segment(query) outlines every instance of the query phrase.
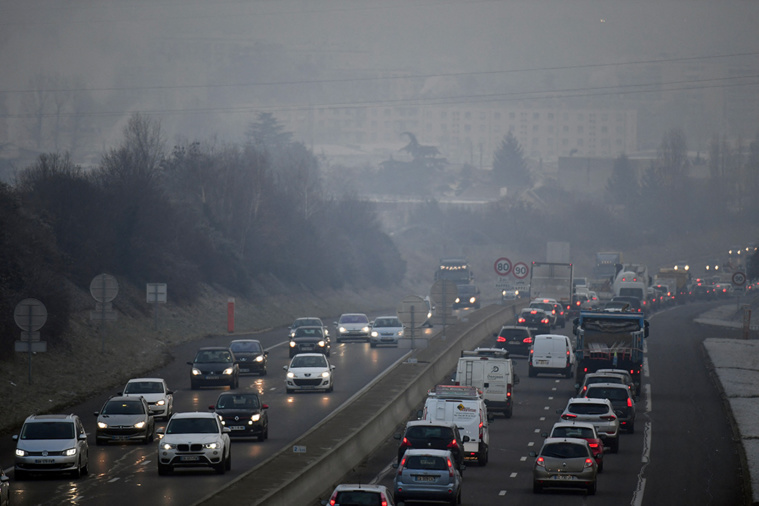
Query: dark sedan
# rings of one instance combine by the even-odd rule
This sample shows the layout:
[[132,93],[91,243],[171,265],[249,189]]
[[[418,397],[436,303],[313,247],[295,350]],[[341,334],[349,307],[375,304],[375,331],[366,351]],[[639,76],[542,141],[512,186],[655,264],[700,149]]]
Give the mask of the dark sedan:
[[268,351],[264,350],[261,344],[258,340],[250,339],[242,339],[238,340],[233,340],[230,344],[230,349],[239,362],[239,366],[240,374],[256,373],[262,375],[267,375],[267,367]]
[[254,393],[225,392],[220,394],[215,404],[208,407],[214,411],[219,417],[223,426],[230,429],[229,437],[256,437],[260,442],[268,438],[268,405],[261,402],[259,396]]
[[203,386],[223,386],[227,385],[232,389],[236,389],[239,385],[239,367],[237,359],[231,350],[226,347],[203,347],[198,350],[193,361],[186,363],[192,366],[190,376],[192,389],[196,389]]
[[299,353],[322,353],[327,356],[330,356],[331,344],[329,336],[325,334],[323,327],[315,327],[299,327],[295,329],[291,335],[289,343],[289,353],[290,359]]

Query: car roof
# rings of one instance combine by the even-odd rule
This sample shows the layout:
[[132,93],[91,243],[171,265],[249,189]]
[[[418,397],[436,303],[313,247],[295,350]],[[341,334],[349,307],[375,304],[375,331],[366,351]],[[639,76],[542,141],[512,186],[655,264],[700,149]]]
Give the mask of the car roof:
[[407,422],[406,427],[407,428],[415,426],[441,426],[451,428],[458,428],[454,422],[448,422],[440,420],[430,420],[422,419],[420,420],[411,420]]
[[32,415],[26,418],[25,423],[31,423],[55,421],[72,421],[78,416],[72,413],[73,414],[54,414]]
[[410,448],[406,450],[405,455],[406,457],[416,455],[427,455],[432,456],[447,457],[453,459],[452,454],[450,450],[435,449],[417,448]]
[[382,492],[388,496],[392,495],[386,486],[377,484],[346,483],[347,484],[339,484],[334,488],[333,493],[345,491],[356,491],[360,490],[374,492]]
[[552,429],[559,427],[575,427],[592,428],[596,428],[593,424],[589,422],[577,421],[573,420],[569,421],[569,420],[565,421],[564,420],[556,422],[552,427]]
[[522,308],[521,312],[523,313],[528,312],[532,312],[534,311],[539,312],[537,311],[545,313],[545,310],[541,308],[533,307],[529,307],[525,308]]
[[244,343],[251,342],[255,342],[260,343],[260,341],[255,339],[238,339],[231,341],[230,344],[235,343],[240,343],[240,342]]
[[509,325],[503,325],[500,330],[509,329],[516,329],[523,330],[529,332],[531,332],[530,328],[525,326]]
[[111,397],[105,402],[115,401],[124,402],[139,402],[139,400],[145,398],[141,395],[115,395]]
[[196,411],[194,412],[178,412],[173,414],[172,419],[177,418],[218,418],[217,414],[213,412],[204,412]]
[[600,383],[594,383],[588,386],[588,390],[592,389],[603,388],[614,388],[623,389],[629,393],[629,388],[627,385],[618,383],[606,383],[602,382]]
[[631,378],[631,375],[627,370],[623,369],[600,369],[595,372],[595,373],[600,374],[617,374],[621,375],[630,376]]
[[398,316],[394,315],[388,315],[384,316],[379,316],[375,317],[375,321],[377,319],[399,319]]
[[609,408],[613,410],[613,407],[610,400],[603,398],[591,398],[582,397],[578,398],[570,398],[568,401],[567,406],[574,404],[607,404]]
[[563,443],[570,443],[585,446],[589,448],[587,440],[581,438],[559,437],[549,437],[544,440],[543,447],[550,444]]
[[219,350],[229,351],[229,348],[226,346],[208,346],[206,347],[202,347],[198,348],[198,351]]
[[142,378],[133,378],[128,380],[127,383],[136,382],[164,382],[166,381],[162,378],[150,377],[146,377]]

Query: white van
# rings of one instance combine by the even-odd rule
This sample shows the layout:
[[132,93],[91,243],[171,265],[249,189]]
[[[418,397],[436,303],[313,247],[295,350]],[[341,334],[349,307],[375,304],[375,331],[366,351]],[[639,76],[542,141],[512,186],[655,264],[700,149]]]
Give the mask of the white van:
[[489,416],[481,391],[472,386],[438,385],[429,392],[423,410],[420,414],[420,418],[424,420],[454,422],[459,429],[462,437],[469,436],[469,441],[463,442],[465,462],[475,460],[481,466],[487,465],[488,460],[489,434],[488,428]]
[[532,347],[530,351],[528,364],[529,376],[534,377],[541,373],[564,374],[568,379],[573,376],[575,367],[576,359],[574,351],[569,337],[563,335],[553,334],[542,334],[535,336]]
[[463,351],[458,363],[454,381],[455,385],[473,386],[483,391],[484,401],[488,408],[489,412],[498,411],[502,412],[506,418],[511,418],[513,411],[513,386],[519,382],[518,377],[514,374],[512,362],[507,351],[499,348],[477,348],[472,351]]

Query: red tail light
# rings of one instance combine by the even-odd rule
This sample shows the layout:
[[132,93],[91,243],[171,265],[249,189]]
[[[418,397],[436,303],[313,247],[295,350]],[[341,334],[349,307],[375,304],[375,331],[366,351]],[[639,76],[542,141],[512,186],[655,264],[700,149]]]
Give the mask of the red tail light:
[[453,477],[454,475],[453,469],[453,465],[450,459],[447,459],[449,473],[449,477]]
[[627,401],[627,405],[628,407],[632,407],[632,399],[628,397]]
[[510,398],[512,395],[512,386],[513,385],[509,384],[507,386],[507,398]]
[[447,448],[458,448],[458,444],[456,440],[457,439],[453,439],[449,444],[448,442]]
[[525,323],[526,321],[527,320],[523,317],[521,317],[518,319],[518,323]]
[[404,448],[411,448],[412,446],[409,440],[405,437],[404,437],[401,443],[401,447]]
[[544,458],[545,457],[539,456],[536,461],[536,465],[543,467],[545,467]]
[[531,337],[526,337],[528,338],[524,338],[523,341],[524,344],[532,344],[533,342],[533,338]]
[[570,413],[564,413],[566,414],[562,414],[561,417],[563,419],[570,419],[577,418],[577,415]]
[[616,420],[618,418],[614,415],[603,415],[605,416],[601,416],[600,419],[610,421]]
[[592,467],[594,462],[595,461],[591,458],[586,458],[585,462],[584,467]]
[[501,343],[502,342],[506,342],[506,338],[502,336],[498,336],[497,341],[497,342]]
[[404,456],[399,466],[398,467],[398,474],[399,476],[402,475],[402,470],[405,464],[406,457]]
[[599,444],[597,443],[589,443],[589,447],[592,448],[598,448],[599,446]]

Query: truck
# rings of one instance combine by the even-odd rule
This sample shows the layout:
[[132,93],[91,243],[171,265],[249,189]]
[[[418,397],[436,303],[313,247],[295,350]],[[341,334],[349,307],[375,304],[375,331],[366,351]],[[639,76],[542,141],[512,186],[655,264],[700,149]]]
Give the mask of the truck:
[[434,276],[434,281],[444,280],[448,280],[453,282],[458,285],[470,284],[474,278],[472,270],[466,257],[451,257],[449,258],[441,258],[439,264]]
[[574,287],[573,286],[573,264],[569,263],[539,262],[532,261],[530,275],[530,301],[537,298],[544,299],[554,299],[563,306],[566,311],[570,309]]
[[644,340],[649,334],[649,323],[641,313],[583,312],[574,320],[573,333],[576,337],[575,353],[577,366],[576,371],[577,384],[582,383],[585,375],[601,369],[624,369],[629,372],[635,383],[638,392],[640,388],[640,380],[644,351]]
[[508,351],[498,348],[477,348],[473,350],[463,350],[458,362],[455,376],[453,380],[455,385],[472,386],[482,390],[485,403],[490,412],[500,411],[507,419],[513,415],[513,386],[519,382],[519,378],[515,375],[512,362]]
[[623,256],[621,252],[607,251],[595,253],[595,265],[593,271],[593,278],[599,280],[613,280],[617,273],[617,266],[623,264]]
[[671,292],[675,294],[675,302],[679,304],[686,302],[688,296],[688,292],[691,276],[689,270],[680,268],[660,268],[658,272],[655,276],[656,280],[667,278],[674,280],[674,285],[669,287]]
[[641,304],[645,302],[647,298],[647,292],[648,284],[644,277],[634,271],[628,270],[624,270],[619,272],[614,282],[613,288],[614,292],[614,296],[629,296],[638,298],[641,302]]

